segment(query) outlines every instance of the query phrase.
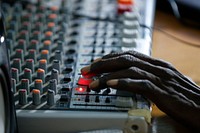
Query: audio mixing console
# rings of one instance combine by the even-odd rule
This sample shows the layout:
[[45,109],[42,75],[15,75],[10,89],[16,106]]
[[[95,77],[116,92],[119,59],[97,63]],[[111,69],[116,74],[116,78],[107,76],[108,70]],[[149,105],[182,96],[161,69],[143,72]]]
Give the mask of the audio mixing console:
[[151,106],[149,101],[141,95],[115,90],[111,88],[105,88],[98,92],[90,90],[88,86],[91,81],[96,79],[88,79],[83,77],[80,72],[81,68],[91,63],[94,59],[110,53],[131,50],[137,51],[147,55],[151,55],[152,32],[151,28],[153,25],[154,18],[155,0],[64,0],[38,0],[36,3],[34,0],[27,4],[16,3],[12,6],[5,3],[1,5],[6,19],[5,23],[7,30],[7,45],[9,53],[11,67],[12,87],[14,95],[19,131],[21,133],[60,133],[88,131],[104,129],[119,129],[125,132],[140,133],[146,133],[150,122]]

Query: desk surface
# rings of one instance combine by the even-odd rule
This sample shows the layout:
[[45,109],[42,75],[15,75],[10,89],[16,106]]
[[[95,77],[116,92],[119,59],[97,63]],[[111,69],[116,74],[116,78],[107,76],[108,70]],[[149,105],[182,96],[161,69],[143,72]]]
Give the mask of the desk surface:
[[[199,74],[200,76],[200,59],[199,61],[200,56],[200,29],[193,29],[189,27],[187,27],[181,24],[174,16],[160,12],[157,11],[156,14],[154,27],[155,27],[153,35],[153,50],[152,55],[153,57],[163,59],[171,63],[181,72],[187,76],[191,78],[196,82],[199,83],[200,81]],[[162,30],[166,32],[184,41],[198,45],[199,47],[193,47],[181,42],[174,39],[168,36],[164,33],[162,32]],[[161,31],[156,29],[161,29]]]
[[[155,19],[155,23],[154,27],[155,27],[153,35],[153,48],[152,55],[153,57],[162,59],[167,61],[173,64],[180,72],[189,77],[198,84],[200,83],[200,77],[199,79],[200,73],[200,59],[199,61],[200,55],[200,28],[199,30],[190,28],[183,25],[179,22],[178,22],[174,16],[161,12],[157,11],[156,14]],[[152,126],[150,130],[151,133],[190,133],[192,132],[185,127],[184,127],[162,112],[155,106],[153,106],[153,110],[152,114],[153,118],[152,122]],[[164,33],[162,32],[163,31],[164,31],[178,38],[188,42],[193,43],[199,46],[198,48],[187,45],[185,43],[175,40]]]

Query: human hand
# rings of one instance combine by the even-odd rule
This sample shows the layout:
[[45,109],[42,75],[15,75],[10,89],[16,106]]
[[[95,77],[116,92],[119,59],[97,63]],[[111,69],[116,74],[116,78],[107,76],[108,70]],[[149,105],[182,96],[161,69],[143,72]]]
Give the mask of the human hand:
[[104,74],[88,86],[94,90],[102,89],[106,87],[110,87],[116,89],[129,91],[135,93],[141,94],[148,98],[154,103],[163,111],[170,116],[188,126],[194,127],[200,131],[200,88],[187,78],[179,72],[170,64],[164,61],[152,58],[134,51],[130,51],[126,52],[118,53],[111,54],[104,56],[100,59],[95,60],[91,65],[83,68],[81,70],[82,75],[88,77],[100,74]]

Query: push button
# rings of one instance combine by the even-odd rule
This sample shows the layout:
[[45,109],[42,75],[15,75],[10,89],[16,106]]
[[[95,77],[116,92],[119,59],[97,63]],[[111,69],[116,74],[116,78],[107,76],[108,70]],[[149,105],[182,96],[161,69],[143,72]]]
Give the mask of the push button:
[[89,84],[94,80],[92,78],[88,78],[81,76],[80,76],[78,80],[78,83],[76,84],[80,85],[89,86]]

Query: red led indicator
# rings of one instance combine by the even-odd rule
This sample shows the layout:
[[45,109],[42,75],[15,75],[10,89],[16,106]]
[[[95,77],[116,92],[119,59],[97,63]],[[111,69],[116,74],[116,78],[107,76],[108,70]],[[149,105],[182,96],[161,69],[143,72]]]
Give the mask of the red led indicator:
[[76,88],[77,93],[78,92],[81,92],[82,93],[86,91],[86,88],[80,87]]

